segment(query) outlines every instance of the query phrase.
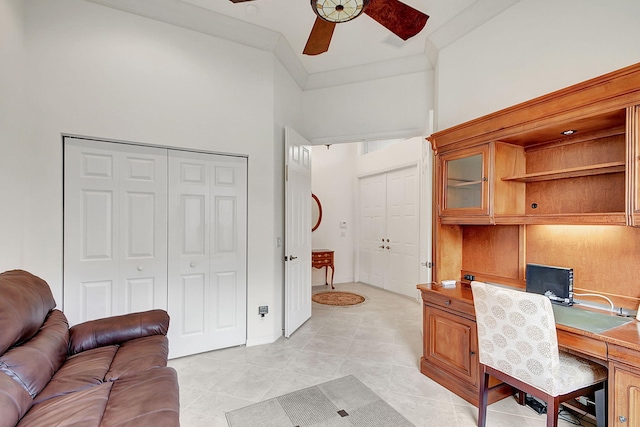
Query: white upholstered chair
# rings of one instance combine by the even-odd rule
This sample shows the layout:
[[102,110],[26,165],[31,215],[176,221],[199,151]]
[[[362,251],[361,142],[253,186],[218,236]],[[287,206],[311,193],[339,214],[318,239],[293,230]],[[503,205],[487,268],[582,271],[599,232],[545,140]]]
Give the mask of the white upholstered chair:
[[[559,403],[598,390],[606,390],[607,369],[596,363],[559,350],[554,315],[550,300],[545,296],[474,281],[471,285],[473,294],[478,334],[480,373],[480,384],[478,426],[484,427],[486,423],[489,375],[547,403],[547,426],[557,426]],[[603,403],[596,408],[600,419],[606,420],[601,411],[606,412],[606,398],[596,399]]]

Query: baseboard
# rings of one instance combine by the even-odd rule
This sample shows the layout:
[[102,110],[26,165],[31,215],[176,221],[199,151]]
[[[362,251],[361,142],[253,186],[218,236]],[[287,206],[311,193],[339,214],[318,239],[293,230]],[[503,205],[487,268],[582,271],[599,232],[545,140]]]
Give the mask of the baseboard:
[[261,337],[254,339],[247,339],[246,343],[246,347],[250,347],[260,345],[269,344],[273,343],[279,339],[282,335],[277,335],[277,337],[274,333],[274,335]]

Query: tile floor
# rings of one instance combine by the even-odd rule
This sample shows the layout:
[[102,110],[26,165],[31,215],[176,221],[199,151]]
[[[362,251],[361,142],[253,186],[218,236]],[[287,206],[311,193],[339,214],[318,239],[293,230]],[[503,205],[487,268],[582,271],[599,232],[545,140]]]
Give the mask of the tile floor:
[[[250,347],[236,347],[172,360],[168,363],[178,371],[181,399],[181,427],[227,427],[225,412],[263,400],[350,374],[357,377],[418,427],[472,427],[477,425],[477,409],[419,372],[418,364],[421,353],[421,307],[418,301],[360,283],[336,284],[336,290],[356,292],[366,297],[365,303],[351,307],[332,307],[313,303],[313,316],[289,339],[281,338],[273,344]],[[538,415],[527,407],[522,407],[509,397],[489,407],[487,427],[532,427],[545,425],[545,417]],[[561,421],[560,426],[567,427],[575,424]],[[323,287],[314,287],[314,292],[327,290]],[[582,425],[593,427],[584,419]]]

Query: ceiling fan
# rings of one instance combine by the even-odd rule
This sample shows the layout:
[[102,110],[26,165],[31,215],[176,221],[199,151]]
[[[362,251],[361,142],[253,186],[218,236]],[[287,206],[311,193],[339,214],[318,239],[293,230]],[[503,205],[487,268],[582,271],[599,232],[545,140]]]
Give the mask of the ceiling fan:
[[[314,24],[302,54],[311,55],[318,55],[328,50],[334,29],[336,24],[352,20],[364,13],[372,18],[402,39],[407,40],[420,32],[425,26],[429,16],[398,0],[311,0],[311,6],[317,16]],[[229,0],[236,3],[254,0]]]

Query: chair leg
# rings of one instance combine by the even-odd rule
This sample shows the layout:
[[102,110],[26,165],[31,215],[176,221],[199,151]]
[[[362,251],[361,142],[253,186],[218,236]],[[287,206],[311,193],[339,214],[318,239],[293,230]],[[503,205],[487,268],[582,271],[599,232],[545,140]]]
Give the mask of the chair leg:
[[547,399],[547,420],[546,427],[557,427],[558,423],[559,399],[559,397],[554,397],[548,395],[546,401]]
[[480,365],[482,370],[480,377],[479,391],[478,414],[478,427],[485,427],[486,423],[486,419],[488,399],[489,374],[486,371],[484,365]]
[[607,406],[608,384],[606,380],[603,384],[603,388],[595,391],[596,413],[596,417],[597,427],[606,427],[607,421]]

